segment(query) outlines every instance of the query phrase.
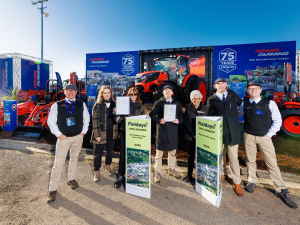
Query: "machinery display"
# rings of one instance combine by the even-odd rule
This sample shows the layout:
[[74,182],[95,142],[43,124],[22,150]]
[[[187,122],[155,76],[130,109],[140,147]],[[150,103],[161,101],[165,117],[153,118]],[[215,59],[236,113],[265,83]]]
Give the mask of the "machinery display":
[[161,57],[154,59],[155,63],[153,71],[149,71],[137,74],[135,78],[135,84],[127,87],[123,90],[123,95],[126,95],[129,89],[134,86],[138,89],[142,102],[149,101],[154,102],[163,96],[162,91],[164,86],[171,84],[173,87],[174,97],[182,103],[185,104],[190,102],[190,92],[194,90],[198,90],[202,93],[203,97],[203,102],[205,102],[207,94],[207,86],[205,80],[197,75],[190,73],[189,57],[184,55],[173,55],[165,57]]

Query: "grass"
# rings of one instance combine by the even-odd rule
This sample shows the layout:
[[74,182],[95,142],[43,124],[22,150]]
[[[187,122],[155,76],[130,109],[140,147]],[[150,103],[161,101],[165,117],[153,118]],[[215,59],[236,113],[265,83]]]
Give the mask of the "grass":
[[300,175],[300,138],[298,137],[293,137],[286,135],[278,135],[273,138],[272,138],[276,153],[279,168],[280,167],[281,172],[287,172],[295,174]]

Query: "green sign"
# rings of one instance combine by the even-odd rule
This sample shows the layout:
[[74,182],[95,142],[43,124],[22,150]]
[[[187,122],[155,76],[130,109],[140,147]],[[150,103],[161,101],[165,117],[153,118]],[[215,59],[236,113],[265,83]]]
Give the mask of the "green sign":
[[135,195],[143,197],[150,198],[151,190],[151,150],[151,120],[148,116],[144,115],[142,116],[126,117],[126,192]]
[[218,207],[220,203],[222,194],[221,188],[222,164],[222,156],[223,134],[223,121],[222,117],[196,117],[196,129],[197,133],[196,146],[196,191],[202,195],[213,204]]

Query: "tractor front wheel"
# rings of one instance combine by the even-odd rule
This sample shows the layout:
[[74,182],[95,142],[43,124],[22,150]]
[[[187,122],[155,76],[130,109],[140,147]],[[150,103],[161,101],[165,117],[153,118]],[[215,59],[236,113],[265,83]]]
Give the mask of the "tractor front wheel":
[[300,137],[300,109],[298,108],[286,108],[281,111],[282,119],[283,123],[282,121],[281,131],[286,134],[297,137]]

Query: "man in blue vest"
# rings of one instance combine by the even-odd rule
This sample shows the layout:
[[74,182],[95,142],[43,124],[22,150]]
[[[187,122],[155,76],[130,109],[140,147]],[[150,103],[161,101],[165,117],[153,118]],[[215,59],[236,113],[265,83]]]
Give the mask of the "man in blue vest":
[[255,82],[248,84],[247,91],[251,97],[245,101],[244,110],[245,114],[244,115],[245,147],[247,159],[246,162],[248,170],[248,183],[245,188],[247,192],[253,193],[256,186],[257,177],[256,176],[256,166],[257,144],[262,154],[271,177],[275,185],[276,194],[285,204],[291,208],[298,208],[297,204],[291,199],[281,176],[276,157],[275,149],[271,139],[280,129],[282,122],[281,115],[275,102],[268,99],[262,99],[260,96],[262,89],[260,84]]
[[58,138],[56,145],[55,160],[51,175],[49,187],[49,194],[47,199],[47,203],[55,201],[55,197],[58,185],[67,154],[70,148],[70,156],[68,172],[68,184],[73,189],[77,188],[78,184],[75,179],[75,175],[77,170],[78,156],[81,150],[83,139],[83,137],[88,130],[90,116],[85,103],[76,99],[77,89],[76,85],[70,84],[65,87],[64,93],[66,97],[64,100],[54,103],[50,110],[47,122],[52,133]]

